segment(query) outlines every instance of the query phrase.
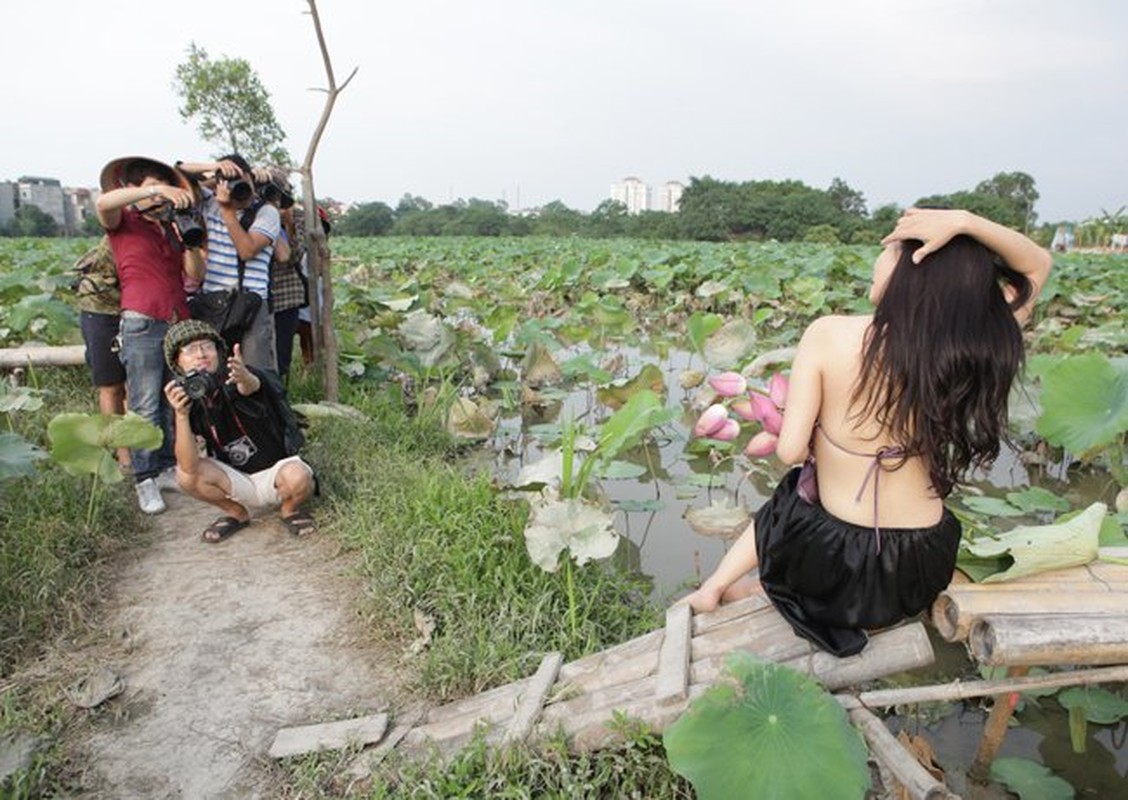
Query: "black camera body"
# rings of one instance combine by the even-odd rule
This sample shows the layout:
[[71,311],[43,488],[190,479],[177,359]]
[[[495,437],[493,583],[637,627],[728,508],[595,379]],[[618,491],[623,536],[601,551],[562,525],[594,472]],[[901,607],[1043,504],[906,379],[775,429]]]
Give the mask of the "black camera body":
[[196,401],[211,393],[220,385],[215,375],[211,372],[200,370],[192,370],[177,380],[178,385],[182,388],[190,400]]
[[250,199],[254,193],[254,188],[251,182],[241,178],[227,180],[227,185],[230,199],[234,202],[238,203],[242,203]]
[[186,209],[178,209],[171,205],[164,205],[157,214],[158,219],[170,226],[181,244],[186,249],[192,249],[200,247],[204,244],[206,237],[206,231],[200,210],[194,206]]

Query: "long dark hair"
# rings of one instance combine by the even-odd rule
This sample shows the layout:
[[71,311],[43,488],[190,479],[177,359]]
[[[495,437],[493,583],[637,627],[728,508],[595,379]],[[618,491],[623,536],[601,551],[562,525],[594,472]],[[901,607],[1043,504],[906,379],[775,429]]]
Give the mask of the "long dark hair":
[[[970,467],[986,467],[997,457],[1001,440],[1006,440],[1007,402],[1012,382],[1025,361],[1022,334],[1013,312],[1028,301],[1033,288],[1026,277],[1002,263],[992,252],[971,237],[958,236],[918,264],[912,263],[912,254],[922,242],[902,241],[900,257],[878,302],[865,346],[859,378],[851,399],[857,418],[873,417],[908,454],[925,459],[934,492],[943,499]],[[1012,285],[1016,294],[1008,305],[1002,283]]]

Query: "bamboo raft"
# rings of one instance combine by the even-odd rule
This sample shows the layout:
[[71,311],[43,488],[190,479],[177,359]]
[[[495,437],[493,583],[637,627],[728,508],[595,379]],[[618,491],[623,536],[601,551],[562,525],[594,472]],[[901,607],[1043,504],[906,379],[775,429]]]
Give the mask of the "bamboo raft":
[[[929,616],[946,640],[964,642],[979,663],[1008,667],[1009,675],[1001,679],[860,692],[840,691],[874,679],[931,664],[935,657],[924,626],[918,621],[875,634],[860,655],[840,659],[817,650],[795,634],[766,598],[756,596],[695,616],[685,604],[669,608],[665,627],[601,652],[565,664],[559,653],[546,654],[534,676],[404,718],[354,764],[356,775],[367,774],[392,748],[409,756],[432,752],[454,754],[481,729],[490,744],[500,745],[531,740],[564,731],[575,751],[591,750],[615,744],[619,734],[608,723],[619,713],[660,733],[719,678],[725,656],[740,649],[811,675],[832,692],[861,732],[880,767],[915,800],[951,800],[957,796],[921,766],[871,710],[905,704],[993,696],[999,699],[1027,689],[1128,682],[1128,566],[1098,562],[999,584],[953,583],[936,601]],[[1012,711],[1012,703],[996,702],[984,731],[972,776],[985,774],[999,747]],[[1024,677],[1031,665],[1071,667],[1051,674]],[[1101,554],[1128,559],[1128,548],[1102,548]]]

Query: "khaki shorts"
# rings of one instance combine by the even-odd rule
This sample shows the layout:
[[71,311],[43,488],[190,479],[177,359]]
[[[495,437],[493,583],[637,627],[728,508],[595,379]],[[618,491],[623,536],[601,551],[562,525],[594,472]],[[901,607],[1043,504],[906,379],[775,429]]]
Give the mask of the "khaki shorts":
[[251,474],[244,473],[217,459],[206,459],[222,470],[228,478],[231,488],[228,498],[252,510],[272,509],[280,505],[281,501],[275,486],[276,477],[280,469],[291,463],[297,463],[304,467],[312,480],[314,470],[297,455],[280,460],[267,469]]

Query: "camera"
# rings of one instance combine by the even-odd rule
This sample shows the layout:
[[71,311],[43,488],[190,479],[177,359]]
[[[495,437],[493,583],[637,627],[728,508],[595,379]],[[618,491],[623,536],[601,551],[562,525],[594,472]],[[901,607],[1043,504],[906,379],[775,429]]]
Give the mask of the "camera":
[[238,203],[243,203],[252,197],[254,193],[254,188],[250,181],[240,178],[227,180],[227,184],[229,195],[232,201]]
[[194,370],[189,372],[182,378],[178,379],[178,384],[189,398],[194,401],[201,399],[216,389],[219,384],[214,375],[208,371]]
[[293,196],[272,182],[267,182],[259,186],[258,193],[262,200],[269,203],[274,202],[277,198],[280,209],[288,209],[294,205],[294,201]]
[[171,227],[182,246],[187,249],[198,248],[204,244],[206,235],[201,213],[198,208],[178,209],[171,205],[164,205],[157,213],[156,217]]

